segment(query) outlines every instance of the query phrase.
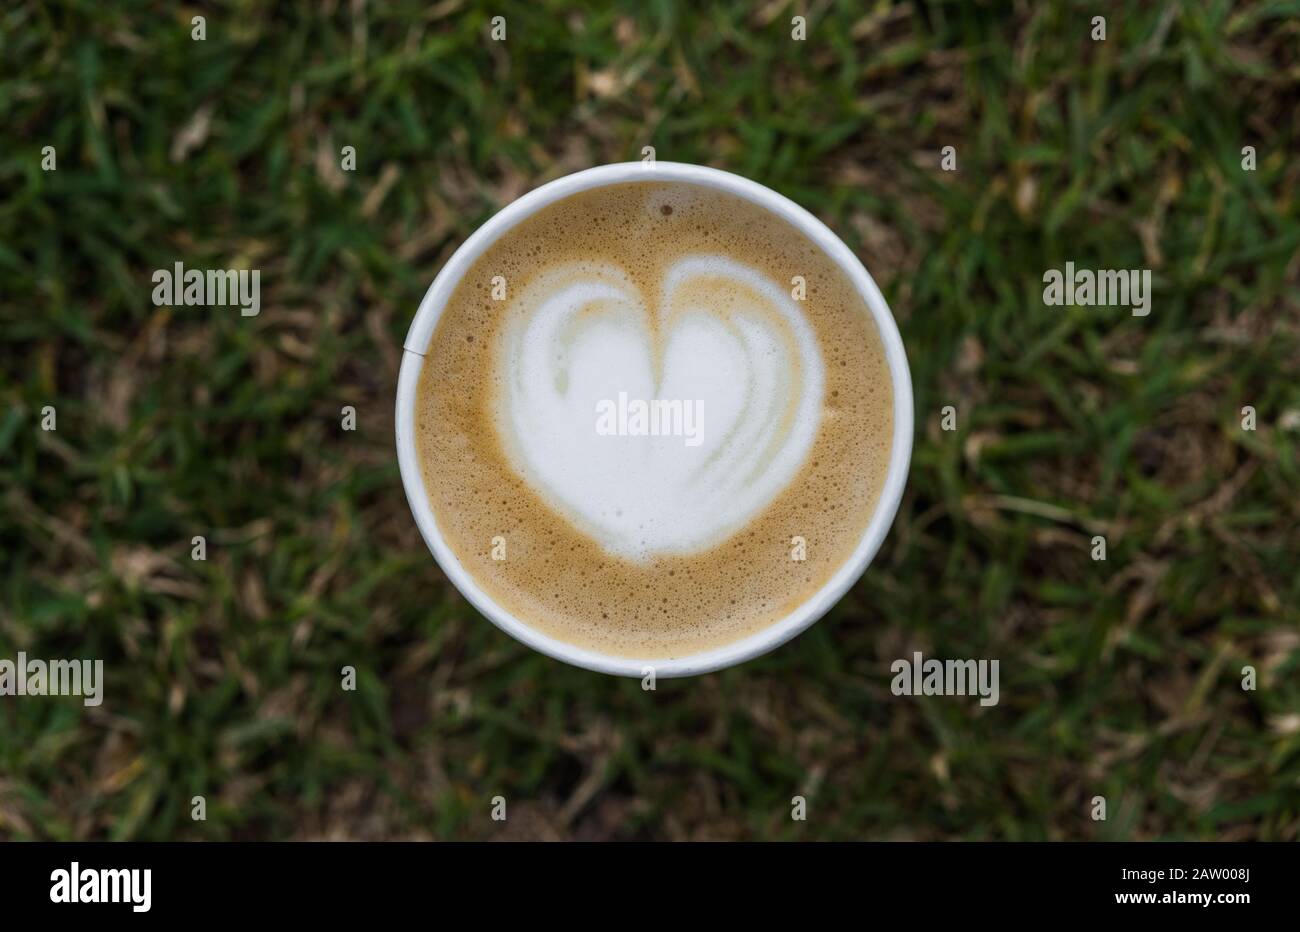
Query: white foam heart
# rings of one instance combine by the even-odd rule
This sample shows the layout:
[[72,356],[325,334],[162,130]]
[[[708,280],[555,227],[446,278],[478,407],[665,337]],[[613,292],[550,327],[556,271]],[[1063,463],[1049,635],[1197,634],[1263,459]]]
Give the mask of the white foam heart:
[[[789,294],[761,272],[725,257],[702,255],[680,259],[665,274],[654,316],[629,276],[607,264],[579,263],[551,270],[532,281],[508,303],[499,353],[494,418],[507,457],[544,501],[614,555],[632,560],[702,551],[724,541],[767,507],[795,476],[815,441],[823,403],[824,367],[813,329]],[[685,436],[611,436],[598,433],[598,414],[621,395],[632,401],[675,401],[700,405],[699,445],[689,445]]]

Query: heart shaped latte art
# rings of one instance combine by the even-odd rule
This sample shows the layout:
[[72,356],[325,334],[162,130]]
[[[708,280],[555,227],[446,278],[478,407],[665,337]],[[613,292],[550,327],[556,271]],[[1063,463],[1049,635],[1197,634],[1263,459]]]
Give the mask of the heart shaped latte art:
[[726,257],[698,254],[680,259],[665,272],[654,311],[628,274],[610,265],[584,262],[554,268],[532,280],[508,303],[497,360],[499,389],[493,400],[496,428],[510,463],[545,502],[612,555],[635,561],[699,552],[721,543],[762,512],[792,480],[815,443],[823,405],[824,367],[813,329],[789,294],[763,273]]

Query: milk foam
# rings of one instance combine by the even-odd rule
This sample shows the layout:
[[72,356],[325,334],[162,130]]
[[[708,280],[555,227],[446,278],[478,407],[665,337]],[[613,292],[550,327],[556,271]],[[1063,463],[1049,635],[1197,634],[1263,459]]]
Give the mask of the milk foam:
[[[869,311],[853,282],[815,242],[764,207],[722,192],[682,183],[632,182],[587,190],[549,205],[513,227],[477,258],[450,297],[429,343],[417,393],[415,426],[424,482],[439,530],[462,566],[497,605],[536,630],[588,650],[641,660],[684,656],[730,644],[779,620],[816,595],[853,554],[876,507],[890,461],[893,393],[885,353]],[[699,447],[688,447],[684,436],[602,436],[596,400],[620,401],[620,385],[631,399],[703,400]],[[806,300],[791,301],[786,290],[795,275],[806,281]],[[494,300],[501,278],[509,284],[505,301]]]
[[[508,301],[496,360],[498,389],[492,400],[494,423],[507,459],[541,499],[611,555],[634,561],[693,554],[720,544],[763,511],[793,479],[814,445],[822,413],[825,371],[814,329],[789,293],[757,269],[720,255],[703,253],[684,256],[667,267],[657,295],[645,295],[625,272],[609,262],[570,262],[538,274]],[[702,402],[701,442],[693,447],[676,436],[606,436],[596,432],[597,405],[622,393],[633,399]]]

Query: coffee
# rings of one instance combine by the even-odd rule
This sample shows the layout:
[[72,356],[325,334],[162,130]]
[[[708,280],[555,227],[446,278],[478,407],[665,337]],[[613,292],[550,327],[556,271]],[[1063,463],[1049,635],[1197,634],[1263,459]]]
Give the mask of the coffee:
[[800,230],[762,206],[708,187],[674,182],[631,182],[592,188],[545,206],[502,235],[469,268],[447,302],[428,346],[415,400],[416,443],[428,497],[442,536],[477,585],[515,618],[556,639],[609,655],[645,659],[677,658],[736,641],[783,618],[815,594],[850,557],[872,516],[888,470],[893,426],[891,377],[874,319],[846,273]]

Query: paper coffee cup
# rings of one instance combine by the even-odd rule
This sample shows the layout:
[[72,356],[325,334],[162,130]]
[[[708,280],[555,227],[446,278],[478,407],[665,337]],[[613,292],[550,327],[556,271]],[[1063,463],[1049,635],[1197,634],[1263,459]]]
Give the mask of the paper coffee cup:
[[[786,642],[821,618],[863,574],[876,554],[894,518],[904,489],[912,446],[913,422],[912,384],[905,352],[894,318],[873,279],[850,249],[819,220],[784,196],[740,176],[707,167],[672,162],[635,162],[599,166],[550,182],[503,208],[465,241],[435,278],[420,304],[405,341],[396,399],[395,423],[398,460],[406,496],[422,536],[447,577],[478,611],[516,639],[551,657],[595,671],[641,678],[652,668],[656,677],[686,676],[718,670],[758,656]],[[796,227],[836,263],[861,295],[877,327],[892,382],[893,400],[893,433],[888,470],[874,512],[852,554],[812,597],[781,619],[755,633],[724,646],[674,659],[640,659],[607,655],[564,642],[541,632],[499,605],[480,588],[445,541],[428,498],[415,441],[416,394],[425,354],[443,309],[467,270],[498,238],[528,216],[557,201],[589,189],[626,182],[686,183],[710,187],[750,201]]]

